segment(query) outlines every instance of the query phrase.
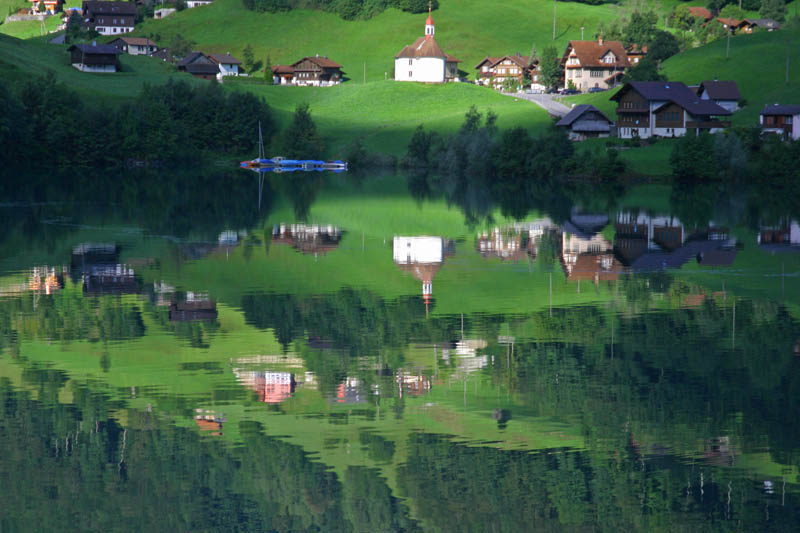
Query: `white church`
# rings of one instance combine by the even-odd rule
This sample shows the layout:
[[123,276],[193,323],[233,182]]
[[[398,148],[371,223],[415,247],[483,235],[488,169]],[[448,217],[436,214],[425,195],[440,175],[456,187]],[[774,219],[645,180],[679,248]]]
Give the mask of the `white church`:
[[458,66],[459,60],[445,53],[435,39],[435,26],[429,7],[429,13],[425,26],[425,35],[419,38],[412,44],[404,47],[395,57],[395,67],[394,72],[396,81],[412,81],[428,83],[442,83],[450,81],[460,81],[458,77]]

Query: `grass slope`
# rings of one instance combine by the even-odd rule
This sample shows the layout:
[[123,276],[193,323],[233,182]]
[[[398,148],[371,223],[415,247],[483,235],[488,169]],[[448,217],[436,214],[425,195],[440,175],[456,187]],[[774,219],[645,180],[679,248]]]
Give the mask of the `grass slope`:
[[0,78],[3,82],[18,83],[49,71],[55,72],[58,79],[83,96],[89,101],[115,102],[136,96],[145,83],[158,84],[164,83],[171,77],[180,77],[194,83],[200,82],[190,76],[177,73],[172,66],[152,58],[126,55],[121,56],[122,72],[113,75],[81,72],[71,66],[65,45],[52,45],[37,39],[24,41],[4,35],[0,35]]
[[[153,35],[159,44],[166,45],[176,33],[195,41],[198,48],[208,52],[230,52],[239,56],[248,42],[253,47],[256,59],[263,61],[269,55],[273,64],[294,62],[301,57],[317,53],[324,54],[343,65],[343,69],[352,80],[363,81],[365,63],[367,81],[383,80],[385,75],[392,76],[394,55],[424,33],[425,14],[410,14],[391,9],[367,21],[345,21],[335,14],[317,11],[297,10],[280,14],[261,14],[245,10],[240,0],[217,0],[211,5],[184,11],[162,20],[148,20],[137,28],[137,35]],[[540,51],[552,42],[553,3],[548,0],[441,0],[439,9],[434,13],[437,40],[446,52],[462,60],[460,67],[472,76],[476,63],[485,56],[519,53],[528,54],[534,42]],[[580,38],[582,25],[588,35],[592,35],[600,22],[615,18],[620,9],[614,6],[588,6],[583,3],[558,3],[557,46],[561,50],[568,40]]]
[[363,84],[350,83],[335,87],[312,88],[248,85],[237,85],[243,90],[247,90],[264,97],[277,113],[277,119],[282,127],[287,124],[296,105],[303,102],[309,103],[312,114],[328,145],[330,156],[341,156],[345,147],[360,138],[368,150],[400,156],[405,153],[412,133],[419,124],[442,133],[453,133],[463,123],[465,112],[474,104],[482,113],[490,109],[499,116],[498,125],[503,129],[520,126],[530,129],[541,129],[550,122],[546,112],[536,104],[499,94],[489,89],[470,84],[429,85],[388,81]]

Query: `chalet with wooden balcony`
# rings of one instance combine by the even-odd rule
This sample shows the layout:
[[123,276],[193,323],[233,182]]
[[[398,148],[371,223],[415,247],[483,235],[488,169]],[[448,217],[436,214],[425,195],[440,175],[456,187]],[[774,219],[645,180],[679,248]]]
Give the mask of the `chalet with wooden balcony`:
[[118,57],[120,53],[119,48],[109,45],[74,44],[67,49],[70,54],[70,62],[73,67],[83,72],[111,73],[116,72],[120,69],[120,65]]
[[[585,91],[591,88],[598,88],[607,89],[617,86],[624,72],[632,66],[628,56],[628,52],[620,41],[605,41],[601,38],[596,41],[570,41],[560,61],[564,69],[563,85],[566,89],[571,81],[578,90]],[[642,50],[637,50],[637,61],[647,53]]]
[[538,59],[518,54],[499,57],[487,57],[475,67],[478,72],[478,82],[483,85],[491,85],[494,89],[499,90],[505,86],[507,80],[511,80],[519,87],[523,87],[525,78],[529,78],[532,87],[544,89],[539,82]]
[[131,32],[135,29],[136,4],[131,2],[109,1],[84,1],[82,5],[82,25],[83,29],[96,31],[102,35],[111,35]]
[[679,137],[689,132],[699,133],[703,131],[712,133],[730,127],[730,121],[722,121],[717,117],[732,115],[730,111],[710,100],[701,99],[695,92],[681,82],[629,82],[610,99],[617,101],[617,135],[622,138]]
[[315,55],[303,58],[291,65],[293,72],[293,82],[295,85],[312,86],[323,86],[338,85],[342,80],[343,75],[341,69],[341,65],[331,60],[326,56]]
[[783,105],[775,104],[766,106],[760,113],[760,124],[763,133],[771,133],[780,135],[785,139],[797,140],[800,139],[800,105]]
[[130,55],[150,55],[158,50],[157,44],[148,38],[126,37],[120,37],[109,42],[110,45],[115,46],[121,51]]

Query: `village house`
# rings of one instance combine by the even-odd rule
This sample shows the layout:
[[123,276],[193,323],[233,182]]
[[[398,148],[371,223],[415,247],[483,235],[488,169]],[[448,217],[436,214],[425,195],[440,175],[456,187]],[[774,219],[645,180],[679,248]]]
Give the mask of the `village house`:
[[120,37],[111,41],[107,44],[117,47],[122,52],[132,55],[150,55],[158,50],[157,44],[148,38],[124,37]]
[[226,76],[239,76],[241,72],[240,69],[241,61],[227,53],[225,54],[211,54],[207,56],[210,60],[218,66],[219,73],[218,74],[218,78]]
[[174,8],[160,8],[162,9],[155,10],[154,13],[154,18],[157,19],[162,19],[167,17],[170,15],[174,14],[177,10]]
[[219,66],[206,55],[204,53],[195,51],[189,54],[178,63],[177,67],[178,71],[187,72],[196,77],[209,80],[216,78],[220,71]]
[[637,64],[646,56],[648,51],[648,47],[646,46],[639,47],[637,44],[633,44],[626,49],[629,62],[631,66],[635,66]]
[[84,1],[82,5],[82,27],[87,30],[91,30],[96,31],[102,35],[110,35],[131,32],[135,29],[136,5],[130,2],[108,1]]
[[[571,82],[577,90],[585,91],[591,88],[608,89],[617,86],[624,73],[631,65],[628,56],[628,52],[620,41],[605,41],[601,38],[596,41],[570,41],[566,48],[561,60],[564,71],[563,87],[568,89]],[[644,51],[637,51],[637,57],[641,57]]]
[[611,133],[614,123],[595,107],[591,105],[582,104],[576,106],[568,113],[557,122],[556,126],[563,128],[567,131],[570,140],[577,141],[582,141],[588,138],[595,137],[608,137]]
[[680,137],[691,131],[697,133],[704,131],[712,133],[731,126],[729,121],[721,121],[715,117],[730,115],[732,112],[709,100],[702,99],[682,82],[629,82],[610,99],[617,102],[617,135],[622,138],[647,138],[652,136],[669,137]]
[[40,0],[29,0],[30,4],[30,13],[35,15],[44,14],[54,14],[62,10],[63,0],[43,0],[45,10],[41,13],[39,9]]
[[412,81],[432,83],[443,83],[449,81],[459,81],[458,72],[458,66],[459,60],[445,53],[435,39],[435,27],[432,15],[429,8],[429,14],[425,24],[425,35],[419,38],[412,44],[404,47],[395,57],[394,80],[399,81]]
[[777,134],[786,139],[796,140],[800,139],[800,105],[785,105],[776,104],[765,106],[760,113],[760,125],[763,133]]
[[76,44],[69,47],[67,50],[71,55],[70,63],[74,67],[83,72],[98,72],[102,73],[117,72],[120,68],[118,56],[120,52],[118,48],[110,45],[80,44]]
[[326,56],[317,55],[303,58],[291,65],[293,72],[293,82],[295,85],[308,86],[327,86],[338,85],[342,80],[342,76],[341,65],[331,60]]
[[529,80],[531,87],[535,89],[545,89],[539,82],[538,60],[518,54],[494,58],[488,56],[475,67],[478,72],[478,83],[484,85],[490,85],[497,90],[505,88],[508,83],[520,88],[526,86],[525,79]]
[[762,29],[768,31],[776,30],[781,28],[781,24],[779,22],[769,18],[761,18],[759,19],[744,19],[742,29],[746,33],[751,33],[757,29]]
[[747,25],[745,22],[734,18],[718,17],[716,20],[716,22],[722,25],[726,30],[732,34],[736,33],[739,29],[744,29]]
[[272,65],[273,81],[274,85],[289,85],[293,84],[294,74],[294,68],[290,65]]
[[720,81],[714,80],[712,81],[704,81],[698,86],[696,91],[701,100],[710,100],[729,111],[734,112],[739,109],[739,101],[742,99],[736,81]]

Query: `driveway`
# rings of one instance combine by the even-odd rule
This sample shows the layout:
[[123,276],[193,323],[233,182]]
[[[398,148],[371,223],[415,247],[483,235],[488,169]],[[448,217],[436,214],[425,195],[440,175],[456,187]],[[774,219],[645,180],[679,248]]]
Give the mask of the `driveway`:
[[571,108],[555,100],[554,95],[550,94],[509,93],[501,93],[508,96],[512,96],[516,98],[523,99],[533,102],[546,110],[551,115],[559,117],[562,117],[568,113],[571,109]]

